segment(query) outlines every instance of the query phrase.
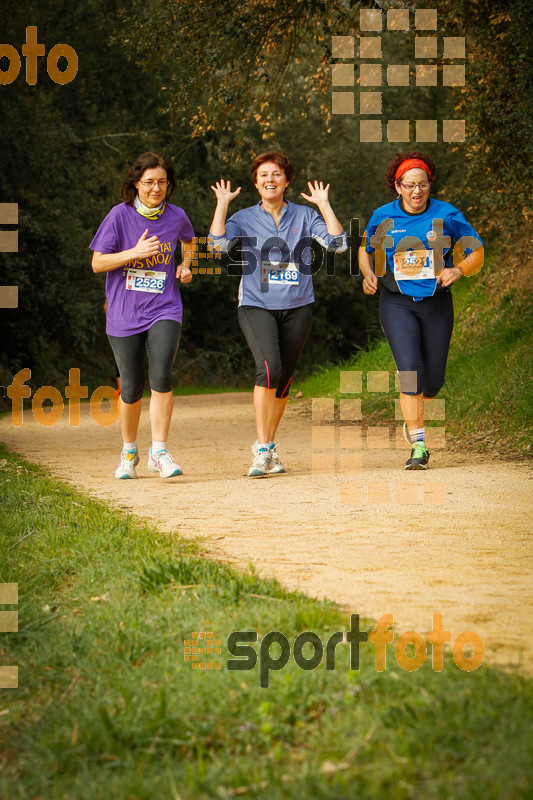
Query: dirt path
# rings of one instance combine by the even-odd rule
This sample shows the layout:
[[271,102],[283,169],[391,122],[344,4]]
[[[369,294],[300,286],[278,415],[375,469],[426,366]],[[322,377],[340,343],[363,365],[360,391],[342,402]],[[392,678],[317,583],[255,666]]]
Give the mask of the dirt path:
[[444,625],[455,637],[465,629],[475,631],[483,640],[488,662],[521,666],[530,672],[533,668],[533,644],[529,634],[533,614],[530,474],[526,466],[436,449],[427,472],[404,472],[405,449],[362,449],[362,473],[320,474],[312,466],[312,421],[302,404],[289,406],[280,431],[280,454],[288,469],[287,474],[252,480],[246,477],[254,433],[251,397],[248,393],[177,398],[169,448],[186,472],[184,476],[166,481],[146,471],[146,455],[150,443],[147,410],[143,410],[139,439],[141,455],[137,481],[116,481],[113,477],[121,444],[118,424],[106,429],[95,423],[84,405],[79,428],[69,427],[67,410],[56,426],[42,427],[26,412],[22,427],[14,427],[9,416],[0,420],[0,438],[6,445],[92,496],[104,499],[157,523],[160,529],[184,536],[205,536],[212,552],[241,566],[253,562],[264,576],[275,576],[286,586],[320,598],[327,597],[344,605],[349,611],[377,619],[392,612],[397,633],[412,630],[425,634],[431,627],[433,613],[442,612]]

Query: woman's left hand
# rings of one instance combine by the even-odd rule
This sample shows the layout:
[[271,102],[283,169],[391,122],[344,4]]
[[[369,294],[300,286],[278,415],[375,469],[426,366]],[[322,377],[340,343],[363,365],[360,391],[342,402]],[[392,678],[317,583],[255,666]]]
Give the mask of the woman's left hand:
[[437,274],[436,278],[437,282],[441,284],[445,287],[449,287],[459,279],[462,275],[457,268],[453,267],[449,268],[444,268],[441,272]]
[[176,277],[183,283],[189,283],[192,279],[192,273],[189,267],[181,265],[178,265],[176,273]]
[[328,193],[330,185],[329,182],[324,188],[323,182],[314,181],[314,185],[308,181],[308,185],[310,193],[309,196],[302,192],[301,196],[308,201],[313,203],[319,206],[324,203],[328,203]]

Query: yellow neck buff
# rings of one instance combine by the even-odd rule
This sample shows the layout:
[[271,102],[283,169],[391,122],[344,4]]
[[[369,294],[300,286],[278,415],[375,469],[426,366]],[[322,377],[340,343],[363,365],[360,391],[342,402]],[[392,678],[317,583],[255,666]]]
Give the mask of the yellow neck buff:
[[157,219],[163,214],[166,203],[166,201],[164,201],[158,206],[154,208],[150,208],[144,205],[140,200],[137,195],[134,200],[134,206],[138,213],[147,218],[152,220]]

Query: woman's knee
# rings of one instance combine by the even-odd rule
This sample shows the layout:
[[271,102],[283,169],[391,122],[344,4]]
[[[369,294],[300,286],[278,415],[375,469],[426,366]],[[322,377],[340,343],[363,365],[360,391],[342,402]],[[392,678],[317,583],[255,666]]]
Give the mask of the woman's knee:
[[425,371],[422,366],[412,366],[409,368],[398,368],[397,373],[398,380],[401,393],[408,395],[417,395],[422,393],[424,384]]
[[149,370],[149,377],[150,389],[160,393],[167,393],[172,390],[172,369],[161,366],[156,366],[158,367],[151,366]]
[[143,397],[145,383],[144,379],[139,376],[128,376],[121,373],[121,391],[120,396],[122,401],[127,404],[131,404],[135,403]]
[[292,383],[292,374],[282,373],[280,380],[277,387],[276,394],[277,399],[283,399],[288,397],[291,381]]
[[256,374],[255,385],[261,386],[267,388],[276,388],[278,385],[282,376],[282,372],[281,361],[277,359],[265,359],[261,362],[256,362]]
[[422,391],[423,391],[424,398],[429,400],[435,398],[444,384],[444,376],[432,379],[426,378],[423,383]]

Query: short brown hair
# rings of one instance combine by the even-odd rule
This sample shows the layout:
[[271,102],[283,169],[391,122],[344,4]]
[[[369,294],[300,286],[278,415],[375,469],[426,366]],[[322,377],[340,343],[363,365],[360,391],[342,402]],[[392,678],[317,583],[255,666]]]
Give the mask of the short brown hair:
[[291,181],[294,173],[294,168],[292,163],[286,155],[276,151],[272,151],[263,153],[255,157],[251,166],[251,173],[254,184],[256,183],[257,173],[261,165],[268,162],[274,162],[283,170],[288,184]]
[[166,195],[167,200],[173,195],[177,188],[176,181],[175,171],[169,160],[164,156],[160,154],[152,152],[145,152],[138,157],[130,168],[124,179],[121,189],[121,195],[124,202],[128,204],[132,204],[138,192],[134,184],[139,181],[146,170],[151,168],[162,167],[166,172],[168,181]]
[[424,162],[430,170],[431,174],[430,178],[431,184],[436,180],[437,172],[434,163],[425,155],[418,151],[408,151],[410,152],[397,153],[388,165],[385,174],[385,181],[393,194],[397,194],[395,186],[396,181],[395,178],[396,171],[402,162],[408,159],[418,159]]

